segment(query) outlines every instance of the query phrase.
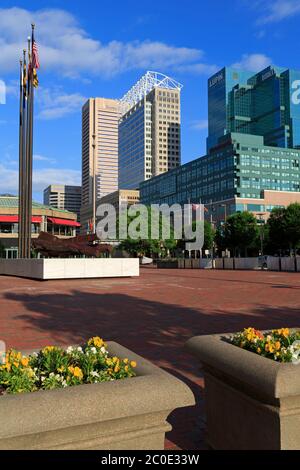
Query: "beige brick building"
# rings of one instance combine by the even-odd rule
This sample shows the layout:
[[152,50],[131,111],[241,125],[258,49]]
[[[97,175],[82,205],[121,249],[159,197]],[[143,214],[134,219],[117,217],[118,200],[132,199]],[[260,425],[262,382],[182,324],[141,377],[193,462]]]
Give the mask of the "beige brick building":
[[118,189],[118,136],[119,110],[118,101],[113,99],[101,98],[90,98],[84,105],[82,109],[82,192],[81,223],[83,228],[89,223],[89,214],[93,214],[93,208],[96,204],[96,200]]
[[170,78],[155,72],[147,72],[120,101],[120,108],[122,115],[119,128],[119,187],[123,189],[139,189],[139,183],[179,166],[181,162],[180,95],[182,85]]

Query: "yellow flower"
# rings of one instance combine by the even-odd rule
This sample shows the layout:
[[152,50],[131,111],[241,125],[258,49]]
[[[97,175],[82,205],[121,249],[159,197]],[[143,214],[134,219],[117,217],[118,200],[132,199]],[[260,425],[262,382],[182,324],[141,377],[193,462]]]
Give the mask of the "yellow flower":
[[273,353],[274,351],[274,347],[269,341],[265,346],[265,350],[266,352]]
[[93,337],[88,340],[88,344],[89,346],[93,346],[101,348],[105,344],[103,340],[99,337]]
[[129,367],[127,364],[124,369],[126,373],[127,371],[128,373]]
[[64,372],[65,369],[64,366],[62,366],[58,368],[57,371],[60,372]]
[[29,359],[30,358],[24,357],[21,359],[21,363],[23,367],[27,367],[29,363]]
[[283,328],[281,331],[282,336],[285,336],[283,337],[288,338],[289,334],[290,336],[290,332],[289,328]]
[[261,348],[259,346],[257,349],[257,353],[260,354],[261,352]]
[[15,362],[17,361],[13,362],[13,365],[18,368],[19,364],[19,362]]
[[124,364],[128,364],[129,361],[128,358],[125,358],[123,361]]
[[75,377],[80,379],[80,381],[83,377],[83,374],[81,369],[78,367],[69,366],[68,369],[71,374]]
[[131,361],[130,364],[132,368],[135,368],[137,365],[138,364],[134,361]]
[[117,358],[116,356],[112,358],[113,363],[115,363],[119,362],[118,356]]
[[42,351],[45,355],[46,354],[53,351],[55,348],[55,346],[46,346],[46,347],[42,349]]
[[278,340],[275,344],[275,348],[277,352],[278,351],[281,349],[281,344]]
[[118,364],[117,364],[114,369],[115,374],[116,373],[120,371],[120,368]]

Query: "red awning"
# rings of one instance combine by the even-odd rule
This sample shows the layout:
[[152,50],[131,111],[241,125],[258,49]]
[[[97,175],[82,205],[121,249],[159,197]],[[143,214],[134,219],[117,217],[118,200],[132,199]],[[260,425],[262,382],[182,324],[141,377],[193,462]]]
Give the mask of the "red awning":
[[32,216],[32,223],[41,223],[42,221],[42,217],[38,216]]
[[11,216],[7,215],[3,215],[1,216],[0,217],[0,222],[14,223],[18,222],[18,217],[17,215]]
[[[18,215],[0,215],[0,224],[1,222],[10,223],[18,223]],[[32,219],[32,223],[41,223],[42,221],[42,217],[38,216],[33,216]]]
[[47,220],[56,225],[62,225],[76,227],[80,227],[80,223],[77,222],[73,220],[69,220],[65,219],[57,218],[48,217]]

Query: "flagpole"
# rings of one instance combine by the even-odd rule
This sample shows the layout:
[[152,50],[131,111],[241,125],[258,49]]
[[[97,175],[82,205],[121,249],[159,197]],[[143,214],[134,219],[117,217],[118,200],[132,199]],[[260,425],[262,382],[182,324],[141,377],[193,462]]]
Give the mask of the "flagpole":
[[22,215],[21,224],[22,248],[22,258],[25,258],[25,252],[26,248],[25,241],[25,231],[26,209],[26,200],[25,202],[26,194],[26,153],[27,115],[26,111],[27,111],[26,105],[27,103],[27,81],[28,73],[27,75],[26,53],[26,49],[23,49],[23,103],[22,114],[23,118],[22,141],[23,146],[22,149],[22,209],[21,213]]
[[19,182],[18,205],[18,257],[23,259],[23,235],[22,230],[23,208],[23,127],[24,129],[23,116],[23,62],[20,58],[20,106],[19,115],[20,119],[19,124]]
[[32,224],[32,180],[33,158],[33,123],[34,101],[33,73],[33,52],[34,36],[34,32],[35,24],[32,23],[31,55],[30,72],[30,77],[29,81],[30,91],[29,114],[29,121],[28,125],[29,133],[28,159],[28,249],[28,258],[32,257],[31,256],[31,238],[32,232],[31,228]]
[[30,254],[28,249],[30,236],[29,231],[31,229],[30,224],[31,220],[29,218],[30,213],[29,200],[29,184],[30,176],[29,172],[30,164],[30,151],[31,143],[30,139],[31,135],[30,131],[31,111],[31,83],[32,79],[31,62],[31,39],[32,38],[28,37],[28,67],[27,90],[27,111],[26,134],[26,151],[25,174],[25,195],[24,199],[25,213],[24,221],[25,241],[25,258],[30,258],[29,253]]

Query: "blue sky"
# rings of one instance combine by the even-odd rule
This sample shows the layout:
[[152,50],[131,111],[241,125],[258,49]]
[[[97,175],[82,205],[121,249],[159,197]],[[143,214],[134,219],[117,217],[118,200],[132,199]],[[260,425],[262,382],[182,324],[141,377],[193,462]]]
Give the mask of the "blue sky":
[[81,107],[86,98],[93,96],[119,98],[148,70],[155,70],[171,76],[183,84],[182,99],[182,161],[186,162],[204,154],[207,129],[207,78],[224,65],[231,65],[256,71],[270,64],[299,69],[299,36],[300,0],[216,0],[210,3],[202,0],[164,0],[148,2],[132,0],[107,2],[74,0],[70,1],[47,0],[13,1],[0,0],[0,79],[6,82],[7,92],[6,105],[0,105],[0,192],[17,193],[18,167],[18,60],[29,33],[32,19],[36,24],[36,39],[39,45],[41,68],[39,72],[40,86],[36,94],[34,140],[34,198],[42,201],[42,189],[51,183],[81,184]]

